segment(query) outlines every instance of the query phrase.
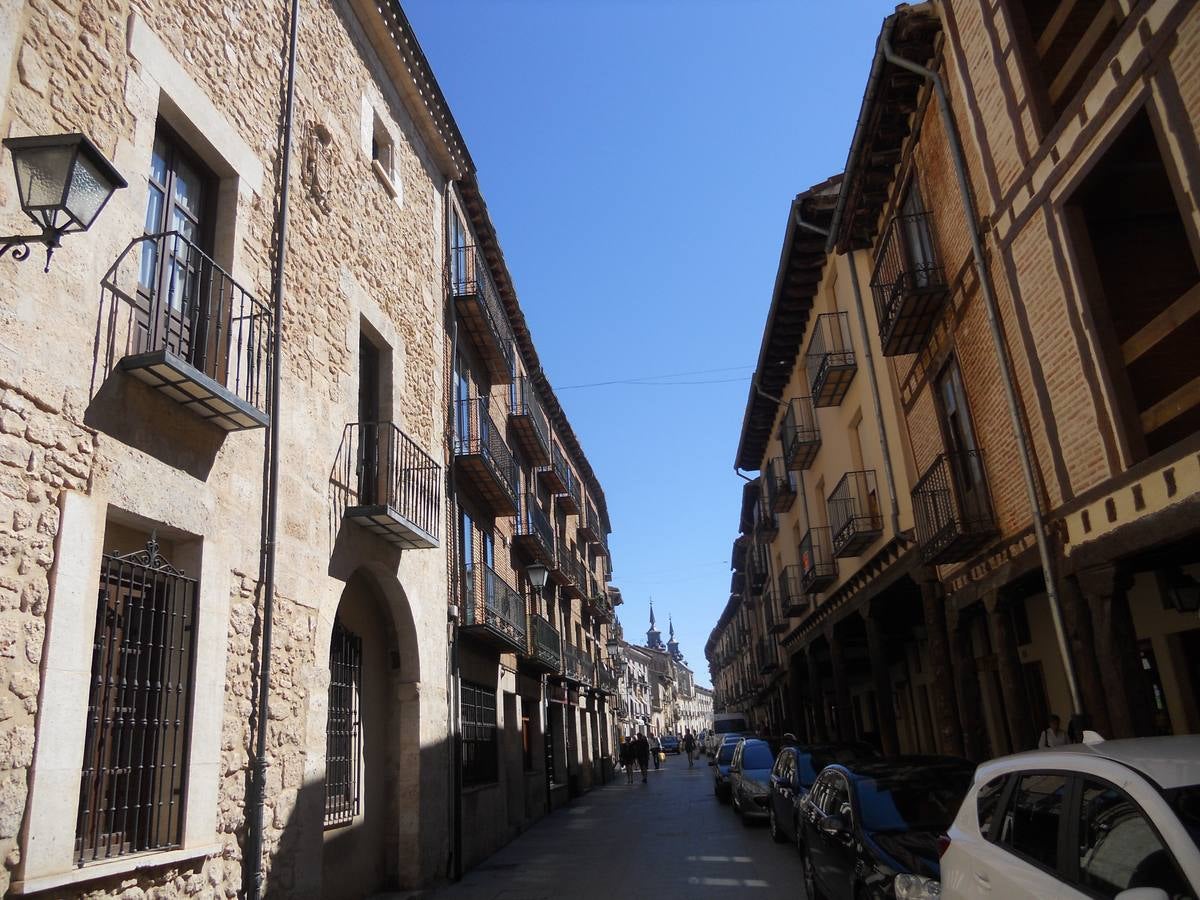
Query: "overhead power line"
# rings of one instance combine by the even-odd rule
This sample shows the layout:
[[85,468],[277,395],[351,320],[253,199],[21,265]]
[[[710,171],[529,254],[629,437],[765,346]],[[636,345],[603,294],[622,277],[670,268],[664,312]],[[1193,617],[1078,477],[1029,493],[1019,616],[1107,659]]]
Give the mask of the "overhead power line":
[[665,386],[731,383],[745,380],[749,375],[745,375],[735,378],[682,381],[666,381],[662,379],[675,379],[689,376],[711,374],[742,370],[751,370],[751,366],[736,366],[644,376],[638,376],[614,379],[599,382],[587,383],[556,387],[556,391],[619,385]]

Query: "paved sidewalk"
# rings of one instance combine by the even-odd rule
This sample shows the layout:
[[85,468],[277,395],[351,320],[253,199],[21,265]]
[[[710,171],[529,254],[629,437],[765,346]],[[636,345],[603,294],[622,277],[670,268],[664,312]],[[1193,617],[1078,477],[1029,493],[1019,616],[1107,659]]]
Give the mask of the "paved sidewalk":
[[460,883],[426,895],[443,900],[588,900],[592,898],[674,898],[803,897],[802,869],[794,846],[773,844],[764,825],[743,826],[727,805],[719,804],[713,794],[711,769],[703,756],[691,771],[684,756],[670,758],[664,769],[649,772],[649,784],[626,785],[620,771],[615,782],[595,790],[548,817],[467,874]]

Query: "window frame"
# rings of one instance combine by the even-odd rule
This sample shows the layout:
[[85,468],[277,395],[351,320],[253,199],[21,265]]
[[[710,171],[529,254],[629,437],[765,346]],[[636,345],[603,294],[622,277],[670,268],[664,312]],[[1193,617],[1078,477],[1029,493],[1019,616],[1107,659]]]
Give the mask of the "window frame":
[[[327,830],[352,824],[362,811],[362,781],[363,771],[362,748],[362,671],[363,653],[361,636],[346,628],[336,616],[331,636],[329,659],[330,677],[326,717],[326,747],[324,793],[323,829]],[[343,755],[348,763],[347,779],[345,785],[348,795],[341,799],[344,806],[330,814],[330,765],[332,741],[330,726],[336,710],[343,712],[349,724]],[[352,651],[349,660],[342,659],[343,668],[351,675],[350,684],[335,682],[333,673],[335,649],[348,648]],[[346,694],[347,704],[334,706],[335,691],[339,688],[351,688]]]
[[1058,827],[1055,868],[1048,867],[1045,863],[1028,856],[999,838],[1005,833],[1005,821],[1012,811],[1019,784],[1023,778],[1031,776],[1048,775],[1063,777],[1066,781],[1063,796],[1063,810],[1074,809],[1072,798],[1074,794],[1076,773],[1071,771],[1039,768],[1022,770],[1009,773],[1009,781],[998,810],[1001,826],[995,838],[989,840],[1002,851],[1037,869],[1062,881],[1066,881],[1063,870],[1063,860],[1069,858],[1070,847],[1067,838],[1069,817],[1060,812]]
[[[481,684],[463,679],[460,683],[460,767],[463,787],[483,787],[499,783],[499,767],[498,714],[495,690]],[[476,720],[468,721],[468,709],[474,711],[491,714],[491,721]],[[490,729],[488,738],[468,737],[468,726],[472,729]],[[487,766],[481,766],[475,756],[480,748],[489,748]],[[471,754],[467,753],[468,747],[472,748]],[[484,701],[490,697],[490,705]],[[486,771],[476,771],[483,767]]]

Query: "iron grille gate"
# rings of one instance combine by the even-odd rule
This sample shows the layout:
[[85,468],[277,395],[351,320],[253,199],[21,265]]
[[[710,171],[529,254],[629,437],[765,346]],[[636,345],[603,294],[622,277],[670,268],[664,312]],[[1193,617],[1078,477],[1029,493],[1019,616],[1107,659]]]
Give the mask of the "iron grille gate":
[[186,784],[197,584],[161,557],[156,537],[152,535],[144,550],[125,555],[107,554],[102,559],[75,848],[77,864],[128,854],[179,847],[181,842],[183,799]]
[[335,620],[330,647],[330,680],[328,705],[324,823],[326,827],[348,824],[358,815],[360,807],[360,788],[361,730],[360,707],[362,644],[361,638],[343,627],[340,622]]

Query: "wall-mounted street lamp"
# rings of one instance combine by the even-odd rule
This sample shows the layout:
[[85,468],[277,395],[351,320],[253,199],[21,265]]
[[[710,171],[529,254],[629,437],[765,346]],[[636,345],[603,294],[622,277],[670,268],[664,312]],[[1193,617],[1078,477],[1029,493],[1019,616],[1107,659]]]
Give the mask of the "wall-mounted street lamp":
[[526,575],[531,586],[536,596],[540,598],[548,579],[548,571],[547,567],[540,563],[535,562],[526,568]]
[[91,226],[116,189],[127,187],[127,182],[86,136],[77,134],[7,138],[2,142],[12,155],[21,209],[42,230],[39,235],[0,236],[0,257],[11,251],[14,260],[23,261],[30,255],[29,243],[42,243],[47,249],[45,272],[49,270],[50,260],[63,235],[85,231]]

